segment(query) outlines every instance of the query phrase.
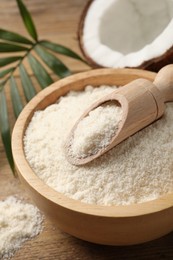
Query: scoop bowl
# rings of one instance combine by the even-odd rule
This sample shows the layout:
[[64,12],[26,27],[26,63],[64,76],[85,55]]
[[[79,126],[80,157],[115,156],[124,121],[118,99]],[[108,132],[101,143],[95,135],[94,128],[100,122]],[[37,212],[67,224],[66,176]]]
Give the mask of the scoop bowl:
[[[173,65],[167,65],[160,70],[156,76],[153,83],[149,80],[143,78],[135,80],[125,85],[100,99],[90,106],[77,121],[66,140],[65,148],[65,152],[67,160],[72,164],[77,165],[83,165],[90,162],[99,157],[129,137],[145,127],[149,125],[158,119],[164,114],[165,108],[165,103],[168,102],[173,101]],[[122,118],[119,124],[118,129],[115,134],[110,140],[107,146],[101,148],[95,153],[89,154],[84,157],[80,157],[74,156],[72,150],[73,150],[72,145],[74,138],[74,134],[79,124],[91,111],[107,102],[111,102],[114,101],[120,105],[122,109]]]

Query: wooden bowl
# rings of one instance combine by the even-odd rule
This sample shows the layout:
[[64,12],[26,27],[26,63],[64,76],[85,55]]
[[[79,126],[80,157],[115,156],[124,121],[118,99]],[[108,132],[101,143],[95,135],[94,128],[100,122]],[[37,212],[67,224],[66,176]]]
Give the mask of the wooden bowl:
[[40,179],[36,175],[30,167],[25,157],[23,146],[23,137],[26,129],[35,111],[43,109],[55,102],[60,96],[64,95],[71,90],[80,90],[89,84],[95,86],[103,84],[114,85],[124,85],[137,78],[142,77],[153,81],[156,74],[151,72],[132,69],[99,69],[74,75],[54,83],[49,87],[42,91],[28,103],[20,115],[15,125],[12,137],[12,149],[15,163],[18,174],[21,181],[38,207],[62,230],[74,236],[84,240],[96,243],[108,245],[129,245],[141,243],[158,238],[173,230],[173,194],[167,195],[155,200],[144,203],[125,206],[102,206],[86,204],[76,200],[71,199],[62,194],[57,192],[48,186]]

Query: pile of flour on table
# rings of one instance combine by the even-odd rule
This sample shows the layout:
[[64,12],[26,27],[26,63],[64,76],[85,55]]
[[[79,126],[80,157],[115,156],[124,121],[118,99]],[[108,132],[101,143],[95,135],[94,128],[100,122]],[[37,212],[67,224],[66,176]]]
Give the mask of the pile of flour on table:
[[29,203],[25,203],[14,196],[10,196],[4,200],[0,201],[0,259],[10,259],[13,255],[17,249],[19,249],[24,242],[34,237],[40,233],[42,229],[42,224],[43,218],[39,211],[36,207]]

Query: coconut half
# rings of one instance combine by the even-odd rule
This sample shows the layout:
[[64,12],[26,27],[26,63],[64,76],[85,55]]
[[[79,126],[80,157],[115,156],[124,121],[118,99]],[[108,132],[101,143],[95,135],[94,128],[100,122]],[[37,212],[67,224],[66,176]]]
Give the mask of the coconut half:
[[96,0],[92,1],[89,1],[83,13],[79,27],[79,38],[80,46],[84,55],[92,67],[109,67],[120,68],[131,67],[149,69],[155,71],[157,71],[166,64],[173,63],[173,0]]

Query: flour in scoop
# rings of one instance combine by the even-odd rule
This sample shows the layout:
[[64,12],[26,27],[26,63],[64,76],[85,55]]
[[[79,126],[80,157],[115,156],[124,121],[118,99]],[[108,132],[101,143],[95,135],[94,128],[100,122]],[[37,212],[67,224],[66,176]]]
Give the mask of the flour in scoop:
[[115,135],[118,129],[119,124],[122,118],[122,107],[117,105],[115,102],[108,102],[90,111],[88,115],[80,121],[75,130],[72,138],[69,152],[70,152],[71,156],[79,158],[84,158],[91,155],[96,154],[100,150],[104,148],[109,145],[112,139]]
[[115,90],[115,87],[107,86],[103,86],[96,88],[89,86],[82,91],[71,91],[67,95],[60,98],[57,103],[49,106],[44,110],[35,112],[25,133],[24,142],[24,147],[26,158],[36,175],[48,185],[57,191],[64,194],[68,197],[90,204],[105,205],[128,205],[134,203],[139,203],[149,201],[160,197],[166,194],[173,192],[173,160],[171,155],[173,154],[173,103],[166,104],[166,108],[164,116],[160,119],[127,139],[106,153],[102,156],[87,164],[82,166],[71,165],[66,159],[64,145],[71,129],[88,107],[101,98]]
[[0,202],[0,259],[6,260],[11,258],[17,249],[19,249],[24,242],[34,237],[40,233],[42,229],[42,224],[43,218],[37,208],[31,204],[23,202],[13,196],[11,196]]

